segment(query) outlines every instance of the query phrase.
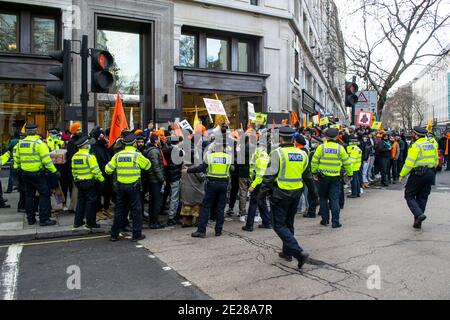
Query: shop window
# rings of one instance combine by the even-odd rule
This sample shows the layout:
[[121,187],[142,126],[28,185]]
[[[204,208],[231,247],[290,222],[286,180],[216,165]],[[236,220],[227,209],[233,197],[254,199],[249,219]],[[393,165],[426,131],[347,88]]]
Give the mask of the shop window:
[[207,68],[214,70],[228,70],[229,66],[228,65],[228,60],[229,41],[224,39],[207,38]]
[[196,66],[197,54],[196,35],[182,34],[180,38],[179,51],[180,62],[180,66],[187,67],[194,67]]
[[219,124],[226,119],[221,116],[212,116],[213,123],[212,124],[206,108],[204,105],[203,98],[207,98],[214,99],[218,98],[222,101],[232,129],[239,129],[242,123],[244,127],[248,124],[247,103],[248,101],[254,104],[255,110],[257,112],[262,112],[262,95],[242,94],[229,94],[197,92],[183,92],[182,97],[182,102],[183,118],[189,121],[193,125],[195,114],[197,111],[199,119],[206,128]]
[[5,83],[0,83],[0,129],[1,145],[4,151],[4,147],[13,135],[15,131],[20,131],[25,123],[36,123],[39,127],[39,132],[45,136],[46,129],[59,126],[60,122],[62,109],[61,102],[55,98],[45,93],[45,84],[27,84]]
[[47,55],[49,51],[52,51],[56,49],[56,23],[55,19],[51,18],[41,17],[33,17],[32,24],[32,33],[33,41],[32,39],[33,46],[32,53]]
[[18,16],[15,14],[4,13],[0,13],[0,51],[14,52],[19,50],[18,43],[18,34],[19,30],[18,25]]
[[256,0],[250,0],[250,4],[253,5],[257,6],[260,4],[258,2],[260,1]]

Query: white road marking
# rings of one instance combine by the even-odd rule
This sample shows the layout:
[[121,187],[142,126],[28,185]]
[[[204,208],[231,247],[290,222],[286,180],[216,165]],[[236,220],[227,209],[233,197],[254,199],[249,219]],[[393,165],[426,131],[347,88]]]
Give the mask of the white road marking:
[[143,248],[143,245],[136,245],[136,248]]
[[167,266],[165,267],[163,267],[164,272],[165,271],[168,271],[172,269],[171,267]]
[[189,281],[185,281],[185,282],[180,283],[185,287],[191,286],[191,283]]
[[154,255],[148,255],[148,257],[153,259],[156,258]]
[[19,270],[19,266],[20,256],[23,248],[23,244],[14,244],[9,246],[8,250],[6,254],[6,258],[2,266],[0,276],[0,287],[2,295],[2,300],[14,300],[15,298],[17,286],[17,282]]

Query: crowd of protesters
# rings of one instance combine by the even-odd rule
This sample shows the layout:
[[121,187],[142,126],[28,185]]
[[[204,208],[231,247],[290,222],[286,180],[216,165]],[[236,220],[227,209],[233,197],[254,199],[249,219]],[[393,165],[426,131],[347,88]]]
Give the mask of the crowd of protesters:
[[[214,139],[213,130],[200,125],[195,133],[182,137],[170,126],[157,129],[152,122],[143,130],[124,130],[112,147],[108,148],[109,130],[96,127],[88,134],[93,142],[89,152],[95,155],[100,169],[106,181],[98,186],[96,209],[98,218],[112,216],[111,204],[115,202],[116,186],[114,176],[106,174],[105,168],[115,153],[124,149],[123,138],[132,133],[137,137],[136,148],[151,162],[151,170],[142,172],[141,179],[142,187],[141,192],[143,218],[152,230],[180,224],[184,227],[194,226],[198,220],[205,191],[205,173],[188,173],[183,169],[193,166],[194,158],[201,158],[202,154],[196,154],[197,150],[205,151]],[[406,160],[409,144],[407,131],[372,130],[368,127],[345,126],[340,127],[338,141],[353,159],[353,177],[352,183],[341,187],[341,207],[343,207],[345,187],[348,187],[348,198],[358,198],[375,180],[385,187],[398,182],[400,172]],[[250,128],[246,131],[230,131],[234,159],[227,196],[227,216],[235,215],[245,222],[248,211],[249,189],[251,189],[250,168],[250,137],[268,129],[262,126],[256,129]],[[75,142],[82,136],[80,123],[76,122],[65,132],[55,128],[49,129],[47,137],[41,137],[47,144],[50,152],[59,149],[67,149],[65,164],[55,165],[60,173],[59,184],[64,197],[63,210],[74,213],[77,205],[77,188],[74,183],[71,166],[71,159],[78,150]],[[296,125],[295,146],[307,152],[313,152],[322,141],[325,127],[304,128]],[[307,216],[309,212],[315,211],[318,204],[308,193],[313,194],[318,192],[305,187],[297,211]],[[5,193],[11,193],[16,187],[22,195],[17,210],[25,213],[23,189],[11,162],[9,179]],[[437,141],[445,162],[449,163],[449,148],[450,132],[446,132]],[[17,131],[9,143],[10,153],[24,135]],[[191,139],[190,157],[185,154],[183,139]],[[237,160],[237,150],[244,150],[242,162]],[[192,161],[175,161],[171,158],[177,154],[182,158]],[[211,208],[210,220],[215,220],[216,210]],[[0,207],[10,207],[1,196]],[[122,231],[129,231],[127,218],[123,225]],[[246,139],[240,139],[243,134]],[[194,142],[198,148],[194,148]],[[258,218],[254,221],[262,221]]]

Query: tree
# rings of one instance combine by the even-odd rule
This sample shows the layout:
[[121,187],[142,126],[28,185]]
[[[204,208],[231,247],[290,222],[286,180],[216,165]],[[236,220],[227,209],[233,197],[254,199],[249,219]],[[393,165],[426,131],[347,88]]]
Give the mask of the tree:
[[385,105],[389,92],[408,68],[419,62],[424,58],[441,56],[447,54],[450,50],[442,45],[440,39],[445,39],[445,31],[450,25],[450,15],[449,4],[441,0],[358,0],[358,9],[352,14],[362,13],[362,36],[355,35],[346,41],[346,55],[350,63],[348,71],[366,80],[370,89],[376,90],[378,94],[378,112],[381,114]]
[[386,112],[382,115],[382,120],[385,125],[392,128],[396,128],[400,127],[404,129],[409,129],[416,125],[421,126],[425,124],[424,111],[426,108],[426,102],[420,97],[412,92],[412,88],[409,84],[405,86],[401,87],[391,96],[386,100]]

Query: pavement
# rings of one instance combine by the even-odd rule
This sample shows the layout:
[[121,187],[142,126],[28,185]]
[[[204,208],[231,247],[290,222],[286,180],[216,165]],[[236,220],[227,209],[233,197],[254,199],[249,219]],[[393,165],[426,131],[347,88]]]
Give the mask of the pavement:
[[12,299],[25,300],[71,300],[75,299],[92,300],[200,300],[211,299],[208,295],[204,293],[167,266],[150,252],[141,245],[128,241],[122,241],[114,243],[108,241],[108,236],[95,235],[86,237],[33,242],[0,247],[0,300]]
[[295,223],[296,238],[311,255],[311,260],[299,272],[295,262],[286,262],[278,257],[282,243],[272,230],[256,229],[252,234],[241,230],[243,223],[236,218],[225,222],[223,237],[214,237],[213,224],[209,227],[206,239],[191,238],[190,234],[194,229],[182,229],[146,230],[147,239],[140,242],[165,263],[214,299],[376,299],[450,299],[450,227],[449,206],[450,173],[438,173],[437,183],[429,199],[427,210],[428,219],[424,222],[422,230],[412,229],[413,218],[403,197],[403,187],[400,183],[386,188],[376,187],[366,190],[360,199],[346,199],[345,209],[341,213],[342,229],[333,229],[319,225],[319,219],[307,219],[297,215]]
[[[112,219],[102,219],[98,221],[102,228],[92,230],[84,228],[73,229],[74,214],[67,211],[62,211],[61,205],[57,205],[52,196],[52,206],[54,209],[51,217],[58,222],[55,226],[40,227],[38,222],[34,226],[29,226],[26,219],[26,214],[17,212],[17,205],[19,198],[19,193],[15,190],[13,193],[3,194],[4,198],[8,199],[8,203],[12,208],[0,208],[0,243],[27,241],[29,240],[54,238],[72,236],[77,236],[95,233],[102,233],[109,232],[112,223]],[[5,189],[7,185],[7,179],[2,172],[2,184]],[[37,221],[39,222],[38,216]]]

